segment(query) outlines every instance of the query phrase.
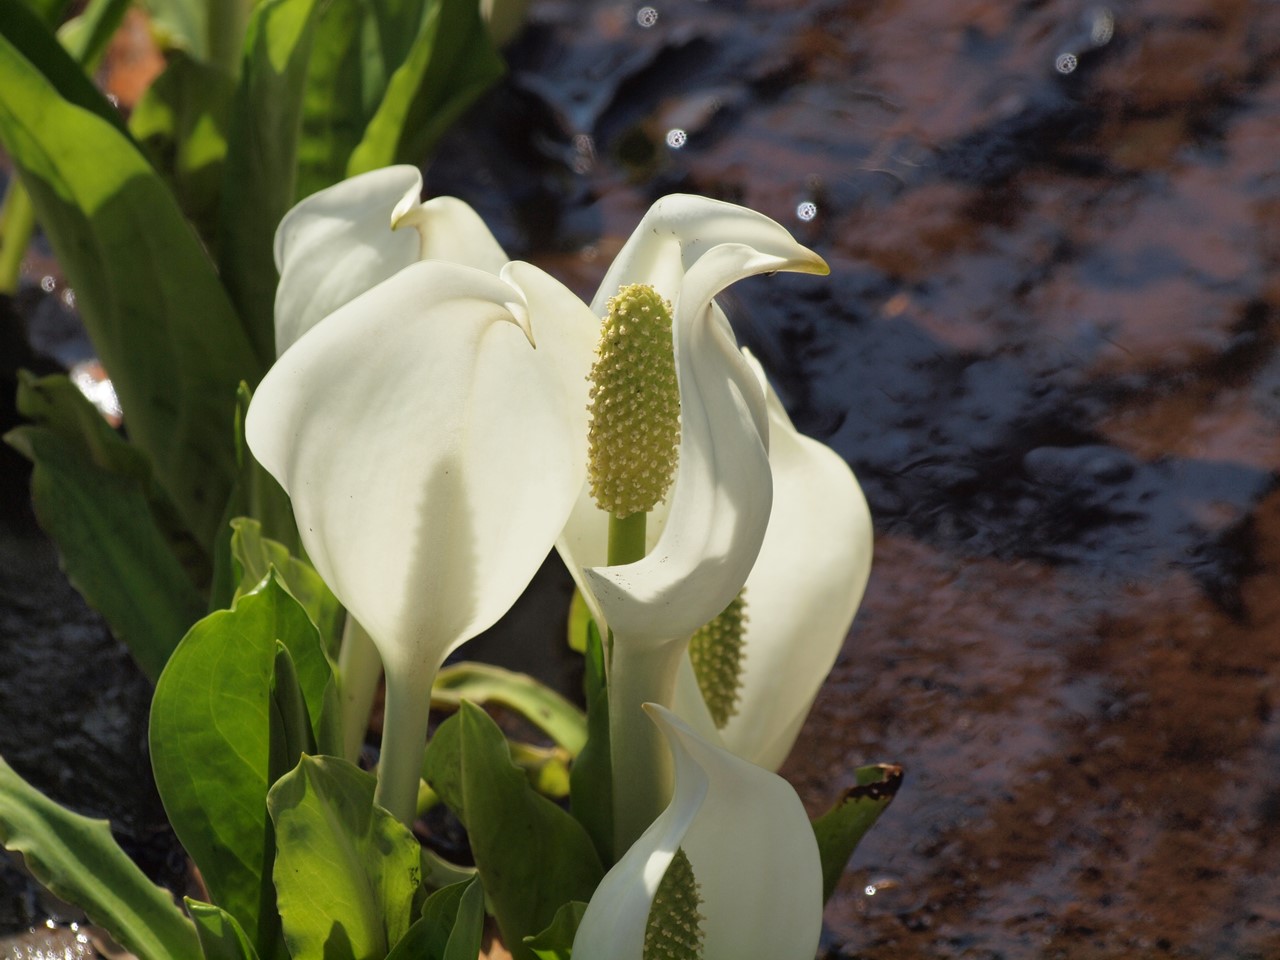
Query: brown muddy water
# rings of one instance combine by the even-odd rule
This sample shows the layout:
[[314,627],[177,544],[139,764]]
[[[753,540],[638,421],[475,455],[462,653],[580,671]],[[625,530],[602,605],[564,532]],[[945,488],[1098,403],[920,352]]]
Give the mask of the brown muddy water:
[[[800,428],[833,445],[857,470],[877,518],[877,563],[853,633],[785,771],[815,813],[847,787],[856,764],[887,760],[907,768],[899,798],[859,849],[826,915],[826,959],[1280,958],[1280,184],[1280,3],[1257,0],[804,3],[655,0],[650,3],[534,2],[507,79],[448,139],[428,172],[428,191],[461,195],[481,211],[510,251],[544,265],[587,294],[650,201],[669,191],[697,192],[746,203],[785,223],[832,264],[831,278],[773,276],[738,286],[726,303],[741,338],[763,359]],[[0,576],[0,674],[7,685],[0,751],[67,802],[119,819],[122,834],[159,877],[179,875],[153,800],[138,795],[145,689],[55,575],[47,548],[16,518]],[[37,275],[21,303],[36,349],[64,363],[77,359],[63,302],[38,290]],[[34,907],[14,893],[0,918],[18,926]]]

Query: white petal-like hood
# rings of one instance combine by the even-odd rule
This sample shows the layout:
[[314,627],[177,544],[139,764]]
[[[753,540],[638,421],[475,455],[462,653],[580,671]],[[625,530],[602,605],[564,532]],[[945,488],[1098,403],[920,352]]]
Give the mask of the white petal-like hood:
[[642,960],[645,926],[654,895],[678,847],[685,851],[700,889],[704,960],[810,960],[816,952],[821,929],[822,887],[820,858],[814,834],[799,798],[784,780],[705,741],[667,709],[648,704],[649,714],[664,734],[673,756],[676,786],[669,806],[605,876],[592,898],[575,937],[574,960]]
[[765,532],[771,496],[767,457],[767,412],[759,382],[739,352],[732,331],[713,298],[733,282],[758,273],[785,270],[825,273],[824,261],[796,242],[781,225],[747,208],[695,196],[673,195],[656,202],[615,259],[591,306],[598,316],[621,285],[646,282],[671,302],[682,413],[680,461],[665,525],[658,510],[651,526],[661,528],[647,557],[626,566],[603,567],[608,518],[585,496],[581,497],[557,546],[585,593],[594,614],[619,635],[638,642],[684,638],[720,612],[742,586]]
[[[388,670],[433,671],[452,648],[492,624],[513,602],[541,563],[585,479],[587,384],[569,382],[564,370],[588,367],[594,315],[566,289],[531,265],[512,264],[501,279],[481,270],[438,262],[413,263],[337,310],[299,339],[278,361],[257,389],[245,424],[249,447],[291,496],[304,546],[328,585],[372,636]],[[531,307],[539,318],[538,328],[529,329]]]
[[[862,597],[871,567],[873,530],[870,514],[859,484],[845,461],[828,447],[797,432],[773,390],[767,386],[770,427],[770,460],[774,493],[772,513],[760,554],[746,582],[747,621],[741,694],[737,711],[720,733],[724,744],[736,754],[771,770],[780,766],[789,752],[818,691],[837,658]],[[676,712],[696,722],[706,714],[690,671],[686,671],[677,687]],[[748,355],[763,381],[758,364]]]
[[276,231],[274,253],[280,277],[275,304],[276,351],[278,356],[324,317],[417,260],[436,259],[476,267],[496,275],[508,259],[477,214],[465,203],[449,196],[418,203],[423,181],[416,167],[401,165],[373,171],[342,181],[303,200],[284,217]]

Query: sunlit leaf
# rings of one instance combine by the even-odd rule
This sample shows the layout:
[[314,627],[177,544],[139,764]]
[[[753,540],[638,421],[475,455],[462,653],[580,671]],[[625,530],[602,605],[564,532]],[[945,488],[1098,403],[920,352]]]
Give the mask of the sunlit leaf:
[[119,117],[71,59],[41,28],[21,4],[0,4],[0,139],[19,169],[40,221],[75,292],[81,315],[120,398],[132,440],[150,457],[156,477],[198,542],[206,547],[213,541],[235,470],[230,430],[236,385],[243,379],[255,380],[262,367],[254,357],[212,265],[165,185],[121,127]]
[[499,704],[519,714],[537,726],[572,755],[577,755],[587,739],[586,718],[579,709],[559,694],[529,675],[482,663],[465,661],[440,669],[432,689],[433,703],[457,708],[464,699],[480,705],[490,703]]
[[301,120],[302,100],[313,33],[320,5],[316,0],[266,0],[254,8],[245,39],[245,57],[233,109],[227,150],[218,237],[218,257],[223,280],[246,325],[259,359],[266,363],[275,358],[273,308],[277,276],[273,256],[273,237],[280,220],[294,203],[296,154]]
[[330,757],[303,757],[297,768],[272,787],[268,803],[276,834],[277,850],[274,874],[281,917],[292,960],[329,960],[334,957],[382,957],[410,928],[413,898],[421,882],[420,845],[409,829],[373,802],[376,779],[342,759]]
[[[350,159],[346,173],[353,175],[400,162],[419,163],[431,150],[439,138],[473,101],[502,75],[505,66],[493,46],[474,0],[439,0],[428,5],[412,45],[400,63],[393,52],[384,53],[384,62],[396,64],[380,103]],[[401,41],[390,24],[384,30],[384,46]],[[412,4],[401,3],[389,6],[408,9]]]
[[526,942],[538,960],[570,960],[574,936],[588,905],[580,901],[572,901],[563,905],[557,912],[550,926],[533,937],[526,938]]
[[0,840],[6,848],[21,853],[27,867],[41,883],[63,899],[84,909],[91,920],[105,929],[142,960],[190,960],[199,954],[195,930],[167,892],[153,884],[116,844],[106,821],[89,819],[62,808],[29,785],[0,758]]
[[176,649],[157,686],[151,712],[150,749],[157,786],[174,830],[199,868],[213,899],[241,922],[261,956],[274,956],[277,920],[273,910],[264,909],[264,885],[270,885],[271,849],[266,803],[272,769],[271,753],[273,693],[278,640],[288,649],[310,718],[320,717],[333,679],[316,631],[305,611],[273,576],[258,591],[242,597],[232,610],[210,614],[194,626]]
[[428,782],[466,827],[476,865],[509,950],[519,960],[534,956],[522,940],[548,927],[560,906],[570,900],[588,900],[604,872],[589,836],[570,815],[531,788],[523,772],[513,765],[501,729],[478,707],[464,701],[458,713],[439,727],[428,749],[425,768]]
[[186,898],[185,903],[196,927],[204,960],[258,960],[258,955],[237,920],[224,910],[214,905]]

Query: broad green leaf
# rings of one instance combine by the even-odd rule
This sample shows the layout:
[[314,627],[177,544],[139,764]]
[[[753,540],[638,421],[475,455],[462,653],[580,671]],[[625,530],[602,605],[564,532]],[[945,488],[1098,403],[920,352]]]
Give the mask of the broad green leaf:
[[52,39],[29,38],[31,19],[20,4],[0,4],[0,138],[16,164],[58,258],[76,292],[82,317],[120,398],[133,442],[149,455],[157,479],[196,538],[206,549],[214,538],[235,470],[230,431],[236,385],[243,379],[255,380],[263,366],[255,359],[210,261],[167,188],[120,126],[116,113]]
[[33,505],[42,527],[58,545],[67,576],[80,593],[104,616],[116,637],[127,646],[141,668],[154,682],[183,634],[201,616],[205,604],[155,522],[142,481],[98,467],[79,445],[45,427],[20,427],[5,435],[5,440],[35,463],[31,481]]
[[300,128],[303,92],[315,23],[321,5],[315,0],[265,0],[254,9],[245,40],[245,56],[235,100],[228,143],[219,226],[218,256],[223,281],[247,325],[258,358],[266,364],[275,358],[273,314],[275,290],[278,279],[273,256],[273,239],[277,224],[294,203],[296,154]]
[[304,608],[320,631],[327,650],[335,651],[342,634],[343,611],[339,603],[317,572],[307,563],[293,556],[284,545],[263,536],[260,522],[246,517],[239,517],[231,521],[231,552],[238,575],[237,597],[252,589],[274,566],[285,586]]
[[130,0],[90,0],[81,13],[63,25],[58,31],[58,39],[71,56],[91,73],[122,21]]
[[276,833],[277,851],[274,875],[281,918],[292,960],[329,960],[336,957],[381,958],[410,928],[413,900],[421,881],[420,846],[410,830],[373,802],[376,779],[344,760],[331,757],[303,757],[297,768],[272,787],[268,803]]
[[876,821],[895,796],[902,783],[903,772],[900,766],[886,764],[862,766],[856,770],[856,785],[846,791],[844,795],[829,811],[812,822],[822,862],[824,902],[831,897],[849,859],[862,837]]
[[[61,45],[52,29],[60,15],[53,21],[42,21],[41,14],[60,4],[60,0],[44,3],[32,1],[27,5],[20,3],[0,3],[0,32],[69,102],[88,110],[123,131],[124,126],[119,114],[96,88],[76,59]],[[43,12],[36,7],[45,7]]]
[[438,139],[472,102],[503,74],[504,63],[493,47],[474,0],[436,0],[428,5],[412,47],[390,76],[384,96],[349,161],[347,173],[353,175],[400,162],[418,163],[431,152]]
[[164,177],[183,211],[210,250],[216,250],[217,228],[231,107],[236,84],[223,69],[194,59],[180,49],[169,52],[167,69],[153,81],[130,115],[129,128],[158,172]]
[[423,906],[422,915],[388,954],[386,960],[475,960],[482,946],[484,913],[484,890],[477,877],[442,888],[432,893]]
[[583,712],[559,694],[530,676],[491,665],[467,661],[443,668],[438,673],[432,689],[433,704],[457,708],[463,699],[479,704],[495,703],[515,711],[545,732],[548,736],[572,755],[576,755],[585,743],[587,734],[586,717]]
[[526,938],[526,942],[532,951],[539,960],[570,960],[573,940],[587,906],[583,901],[572,901],[563,905],[557,912],[551,925],[535,936]]
[[367,90],[364,81],[364,63],[377,57],[364,51],[365,22],[373,17],[365,0],[333,0],[321,10],[316,27],[303,97],[301,130],[297,150],[297,177],[295,199],[300,200],[343,179],[349,156],[361,139],[365,126],[382,94],[382,88]]
[[288,649],[310,717],[320,717],[332,676],[315,628],[302,608],[273,575],[255,592],[242,597],[232,610],[210,614],[194,626],[176,649],[158,683],[151,710],[150,747],[157,786],[175,833],[199,868],[214,901],[236,917],[263,958],[275,955],[277,920],[269,897],[272,855],[266,800],[270,784],[272,697],[279,641]]
[[217,906],[186,898],[185,903],[195,925],[205,960],[258,960],[257,953],[236,918]]
[[507,946],[518,960],[530,960],[533,955],[522,939],[547,928],[559,907],[569,900],[588,900],[604,873],[590,837],[569,814],[531,788],[523,772],[513,765],[501,729],[478,707],[464,701],[458,713],[439,727],[428,749],[425,766],[428,782],[466,827],[476,865]]
[[106,821],[90,819],[62,808],[28,784],[0,758],[0,840],[6,848],[21,853],[28,869],[41,883],[59,897],[84,909],[87,915],[142,960],[189,960],[199,955],[195,929],[178,908],[169,893],[152,883],[116,844]]
[[613,863],[613,829],[612,776],[609,730],[608,702],[603,645],[597,626],[589,620],[587,630],[587,644],[585,656],[584,691],[587,704],[588,739],[571,767],[571,811],[591,837],[603,863]]

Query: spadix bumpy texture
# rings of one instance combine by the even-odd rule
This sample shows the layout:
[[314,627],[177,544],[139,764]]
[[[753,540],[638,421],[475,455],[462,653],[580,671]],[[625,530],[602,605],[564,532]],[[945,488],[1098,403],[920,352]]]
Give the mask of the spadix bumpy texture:
[[599,508],[620,518],[651,510],[665,496],[675,472],[678,452],[680,403],[675,364],[670,305],[647,284],[631,284],[610,299],[590,377],[589,475],[592,495]]
[[697,882],[687,856],[682,849],[678,848],[655,893],[646,925],[643,960],[702,960],[703,936],[702,929],[703,917],[698,910],[701,900]]
[[[685,854],[697,887],[702,945],[700,960],[812,960],[817,950],[822,918],[822,879],[818,847],[806,813],[793,788],[782,779],[709,743],[670,711],[651,704],[645,707],[670,747],[676,784],[670,804],[604,877],[594,893],[578,929],[572,951],[574,960],[653,960],[644,947],[654,902],[680,850]],[[681,867],[671,881],[688,889]],[[681,898],[689,910],[687,891]]]
[[748,618],[745,591],[742,591],[722,613],[697,631],[690,640],[689,655],[700,692],[716,727],[722,730],[736,711],[741,688],[744,654],[744,634]]

